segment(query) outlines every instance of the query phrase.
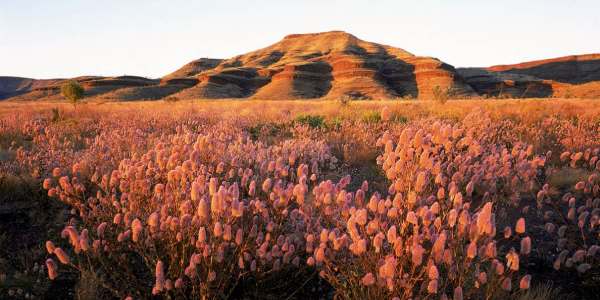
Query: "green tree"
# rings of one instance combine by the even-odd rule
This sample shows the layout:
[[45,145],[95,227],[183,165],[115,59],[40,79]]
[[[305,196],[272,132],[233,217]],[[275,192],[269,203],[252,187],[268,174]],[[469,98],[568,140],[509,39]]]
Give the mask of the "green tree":
[[61,94],[73,104],[74,108],[76,108],[76,105],[81,98],[83,97],[84,91],[83,87],[76,81],[75,80],[71,80],[66,82],[61,86]]

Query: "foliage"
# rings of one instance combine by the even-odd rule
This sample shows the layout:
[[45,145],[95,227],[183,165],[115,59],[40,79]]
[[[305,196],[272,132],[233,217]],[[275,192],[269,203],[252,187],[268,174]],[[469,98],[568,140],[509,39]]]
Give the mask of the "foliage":
[[[36,287],[63,285],[66,279],[78,278],[74,293],[83,297],[114,298],[295,298],[333,297],[357,299],[459,298],[470,299],[516,298],[535,299],[559,292],[539,286],[548,277],[575,287],[578,295],[588,293],[598,282],[595,277],[600,267],[598,240],[600,153],[599,111],[578,102],[549,101],[532,103],[452,101],[453,106],[427,103],[354,102],[351,110],[340,114],[339,103],[289,102],[275,108],[273,102],[182,103],[173,106],[165,103],[92,106],[76,114],[61,110],[68,122],[56,122],[48,112],[55,104],[13,107],[2,115],[0,142],[6,154],[0,162],[0,171],[14,176],[0,183],[7,204],[11,195],[39,200],[41,184],[54,203],[69,206],[63,217],[52,221],[61,228],[32,247],[46,252],[22,264],[29,273],[34,263],[50,277]],[[14,280],[12,269],[7,277],[13,293],[17,287],[31,293],[32,286]],[[20,174],[32,175],[24,189],[11,187]],[[2,298],[9,290],[0,290]]]
[[375,124],[381,122],[382,118],[380,112],[376,111],[367,111],[362,114],[362,118],[361,119],[364,123],[371,124]]
[[62,119],[59,108],[55,107],[57,108],[52,108],[51,111],[52,114],[51,121],[54,123],[58,122]]
[[434,101],[435,101],[441,104],[445,104],[450,97],[451,95],[451,87],[443,88],[439,86],[435,86],[432,91]]
[[325,117],[320,115],[301,114],[296,117],[294,121],[298,124],[305,125],[307,125],[312,128],[320,128],[324,127],[325,123]]
[[343,95],[343,96],[339,98],[339,100],[340,106],[345,107],[351,106],[350,105],[352,101],[352,99],[351,97],[347,95]]
[[[515,300],[541,300],[556,299],[560,298],[568,300],[574,298],[569,296],[561,295],[560,289],[552,286],[548,284],[543,284],[521,292],[514,296]],[[497,299],[500,300],[501,298]]]
[[61,85],[61,94],[75,106],[82,97],[83,97],[84,91],[83,87],[76,81],[72,80],[69,80]]

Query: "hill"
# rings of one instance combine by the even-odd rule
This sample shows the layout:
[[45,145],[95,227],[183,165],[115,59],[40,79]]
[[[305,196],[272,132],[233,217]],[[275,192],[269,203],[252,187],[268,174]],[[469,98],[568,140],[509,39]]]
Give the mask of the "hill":
[[600,54],[589,54],[585,55],[575,55],[508,65],[501,65],[484,68],[459,68],[457,71],[476,92],[482,95],[520,97],[563,97],[596,98],[600,97]]
[[39,80],[28,78],[16,77],[4,76],[0,76],[0,99],[12,97],[27,93],[33,90],[42,89],[48,86],[55,84],[61,80]]
[[402,49],[364,41],[348,33],[339,31],[330,32],[288,35],[282,40],[268,47],[221,61],[215,66],[193,75],[200,82],[195,86],[174,95],[183,98],[234,98],[245,97],[269,99],[336,98],[345,97],[370,99],[404,97],[429,97],[434,86],[450,90],[459,95],[473,95],[473,90],[460,79],[452,66],[433,58],[416,56]]
[[[241,98],[275,100],[292,99],[336,99],[345,98],[354,99],[433,98],[434,91],[448,92],[452,97],[508,97],[515,98],[538,97],[566,97],[595,98],[600,97],[600,54],[576,55],[509,65],[501,65],[482,68],[457,68],[432,57],[417,56],[403,49],[362,40],[351,34],[341,31],[289,35],[267,47],[227,59],[201,58],[188,63],[171,73],[159,79],[130,76],[107,77],[89,76],[73,78],[83,85],[86,97],[90,97],[121,101],[161,99],[167,97],[182,99],[201,99]],[[7,98],[14,100],[62,99],[59,94],[60,86],[65,79],[40,80],[15,77],[0,77],[0,99]]]

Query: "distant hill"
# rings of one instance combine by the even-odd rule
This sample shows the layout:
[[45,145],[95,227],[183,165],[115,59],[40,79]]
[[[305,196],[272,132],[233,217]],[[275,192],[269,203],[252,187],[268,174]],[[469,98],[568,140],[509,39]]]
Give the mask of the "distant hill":
[[12,97],[24,94],[36,89],[42,89],[46,87],[55,84],[61,79],[55,80],[38,80],[29,78],[15,77],[4,76],[0,76],[0,99]]
[[[386,99],[403,97],[429,99],[433,97],[434,89],[447,92],[456,97],[600,97],[600,54],[589,54],[483,68],[456,68],[435,58],[418,56],[399,48],[365,41],[341,30],[319,33],[293,34],[268,47],[226,59],[200,58],[159,79],[151,79],[134,76],[104,77],[90,76],[74,78],[83,85],[86,97],[120,101],[147,100],[175,97],[180,99],[221,98],[292,99],[338,99],[343,97],[353,99]],[[7,98],[14,100],[62,99],[59,94],[60,85],[65,79],[40,80],[15,77],[0,77],[0,99]]]
[[481,95],[523,97],[567,97],[600,98],[600,54],[588,54],[586,55],[576,55],[521,63],[510,65],[501,65],[484,68],[459,68],[457,71],[476,92]]
[[60,95],[60,87],[66,80],[75,80],[79,82],[84,89],[84,97],[96,97],[115,90],[135,87],[140,88],[154,86],[160,83],[160,80],[152,79],[136,76],[101,77],[97,76],[84,76],[68,79],[56,79],[40,80],[27,78],[9,77],[0,77],[0,99],[7,98],[18,101],[27,101],[43,99],[48,100],[58,100],[63,98]]

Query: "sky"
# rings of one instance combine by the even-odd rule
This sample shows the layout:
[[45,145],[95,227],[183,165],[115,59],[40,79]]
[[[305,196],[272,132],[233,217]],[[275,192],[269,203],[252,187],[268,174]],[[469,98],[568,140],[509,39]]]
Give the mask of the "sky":
[[104,76],[135,75],[157,78],[173,71],[189,61],[202,57],[227,58],[265,47],[278,41],[288,34],[341,30],[351,33],[364,40],[402,48],[416,55],[432,56],[457,67],[471,67],[513,63],[574,54],[600,53],[600,0],[422,0],[418,1],[398,0],[341,1],[335,0],[224,0],[202,1],[167,0],[28,0],[0,0],[0,76],[16,76],[36,78],[61,78],[85,75],[100,75]]

